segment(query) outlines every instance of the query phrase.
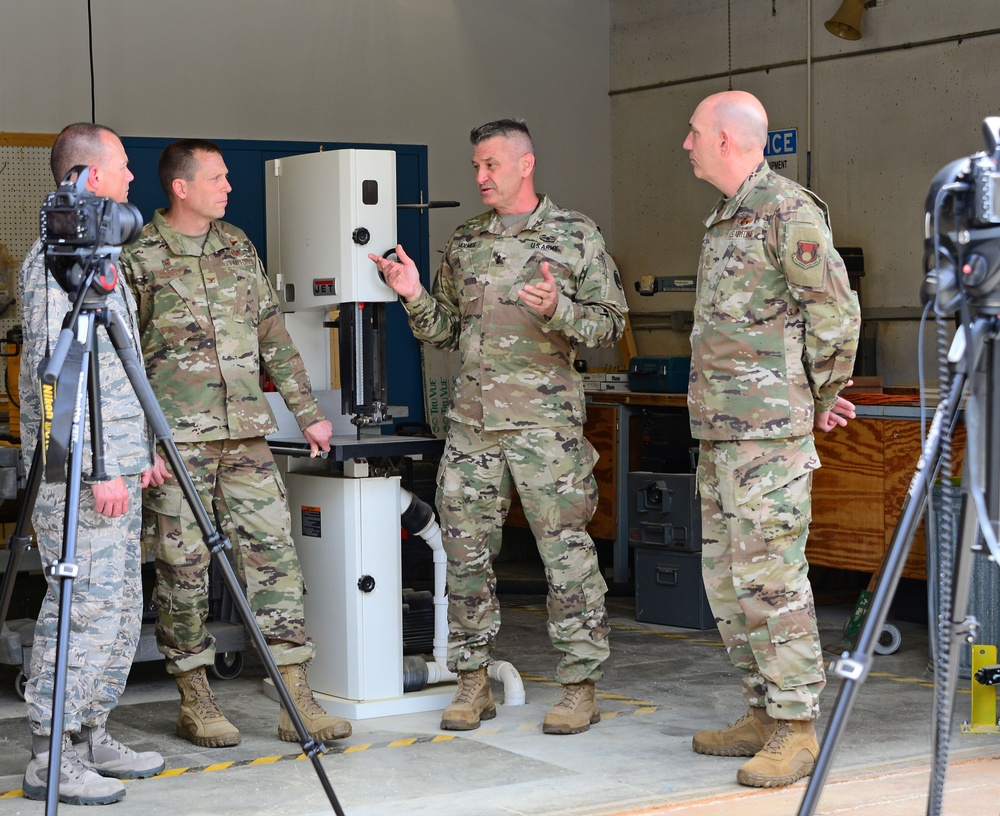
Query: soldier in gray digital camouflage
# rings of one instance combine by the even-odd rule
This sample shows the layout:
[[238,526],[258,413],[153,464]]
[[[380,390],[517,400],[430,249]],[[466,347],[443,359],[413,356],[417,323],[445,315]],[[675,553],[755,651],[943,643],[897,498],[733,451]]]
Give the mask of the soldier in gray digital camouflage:
[[[227,536],[256,621],[307,730],[318,741],[346,738],[352,731],[349,721],[329,715],[316,701],[307,681],[307,666],[316,649],[306,632],[303,607],[304,579],[291,537],[291,519],[281,478],[265,438],[278,427],[259,383],[263,368],[295,418],[314,455],[328,450],[333,428],[315,401],[302,359],[289,336],[274,293],[253,244],[241,230],[221,220],[229,201],[228,171],[219,146],[205,140],[183,140],[167,146],[160,158],[159,177],[170,207],[156,212],[138,239],[122,253],[122,268],[135,290],[147,374],[202,503]],[[176,734],[204,748],[238,745],[241,733],[222,713],[207,682],[206,667],[215,663],[216,642],[207,628],[210,552],[179,484],[171,483],[144,492],[144,509],[156,560],[157,639],[181,695]],[[298,733],[282,705],[277,729],[280,740],[299,741]]]
[[581,213],[560,208],[534,188],[535,155],[528,128],[521,120],[491,122],[472,131],[472,163],[482,200],[493,209],[461,225],[450,239],[430,294],[423,288],[414,262],[398,247],[398,262],[370,254],[390,286],[402,297],[415,337],[436,347],[459,351],[460,366],[447,416],[450,423],[438,478],[437,504],[446,553],[449,600],[449,668],[458,673],[458,690],[442,717],[441,729],[470,730],[496,715],[487,669],[501,622],[492,563],[499,550],[499,534],[511,496],[511,484],[516,487],[545,568],[548,585],[548,630],[553,646],[562,653],[555,676],[563,691],[543,720],[544,733],[575,734],[600,721],[595,687],[609,653],[605,587],[594,544],[585,529],[596,508],[595,451],[583,434],[585,411],[582,378],[573,367],[579,345],[613,347],[623,335],[627,307],[618,271],[595,224]]
[[738,771],[737,782],[758,788],[788,785],[812,772],[819,752],[814,724],[825,677],[805,548],[811,516],[811,473],[820,466],[813,440],[814,428],[827,432],[854,417],[854,406],[838,394],[850,383],[859,335],[860,309],[833,241],[826,205],[810,191],[770,170],[764,159],[768,120],[762,104],[747,92],[731,91],[709,96],[695,109],[684,145],[696,175],[724,194],[707,219],[699,269],[691,339],[692,369],[688,398],[693,436],[700,440],[697,481],[701,497],[703,573],[707,595],[731,661],[742,673],[746,714],[724,729],[699,731],[693,738],[693,750],[703,754],[752,757]]
[[[142,487],[161,484],[169,475],[161,459],[155,455],[143,412],[116,351],[102,328],[95,334],[106,480],[93,480],[89,422],[83,431],[83,463],[75,555],[78,572],[72,583],[71,614],[60,769],[59,801],[70,804],[95,805],[117,802],[126,795],[121,779],[145,778],[159,773],[166,766],[161,755],[153,751],[137,752],[117,740],[106,731],[107,720],[125,686],[140,634],[142,607],[140,532]],[[45,265],[45,247],[39,238],[25,257],[18,280],[23,333],[22,362],[19,381],[23,456],[30,462],[39,439],[42,410],[39,389],[39,368],[55,347],[71,302]],[[61,578],[46,573],[47,587],[35,629],[25,695],[33,751],[21,787],[26,799],[46,799]],[[65,127],[52,146],[51,167],[57,185],[79,164],[88,167],[87,192],[125,203],[132,175],[124,148],[114,130],[98,124],[80,123]],[[31,519],[42,563],[49,564],[62,560],[67,482],[42,480]],[[139,345],[134,298],[121,280],[104,300],[130,330],[137,350]],[[75,389],[78,384],[61,379],[57,387]]]

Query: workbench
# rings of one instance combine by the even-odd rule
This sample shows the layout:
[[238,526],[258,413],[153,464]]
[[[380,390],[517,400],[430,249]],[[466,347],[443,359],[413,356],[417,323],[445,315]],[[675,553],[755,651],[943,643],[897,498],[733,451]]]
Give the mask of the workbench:
[[[857,406],[857,417],[845,427],[816,435],[816,444],[823,467],[813,475],[813,514],[807,553],[811,564],[870,573],[876,571],[890,542],[920,452],[921,436],[918,406],[894,404]],[[648,408],[686,409],[686,394],[603,392],[587,392],[588,421],[584,431],[602,458],[595,470],[600,492],[598,511],[588,529],[593,537],[613,540],[612,581],[625,584],[630,580],[629,553],[627,472],[637,469],[637,444],[634,419]],[[926,579],[926,550],[922,526],[915,537],[903,575],[911,578]],[[964,427],[956,428],[954,473],[960,473],[964,446]]]

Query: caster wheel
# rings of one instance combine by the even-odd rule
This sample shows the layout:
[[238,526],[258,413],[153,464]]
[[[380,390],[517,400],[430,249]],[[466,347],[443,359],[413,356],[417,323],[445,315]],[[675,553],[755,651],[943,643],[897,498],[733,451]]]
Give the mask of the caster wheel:
[[20,699],[24,701],[27,681],[27,675],[22,671],[18,671],[15,677],[14,686],[15,691]]
[[877,654],[884,655],[889,655],[895,653],[898,649],[901,643],[901,635],[900,631],[896,626],[887,623],[883,625],[876,644],[874,650]]
[[244,663],[242,652],[232,652],[218,653],[213,664],[210,668],[211,673],[217,678],[221,680],[226,680],[233,679],[239,675],[243,669]]

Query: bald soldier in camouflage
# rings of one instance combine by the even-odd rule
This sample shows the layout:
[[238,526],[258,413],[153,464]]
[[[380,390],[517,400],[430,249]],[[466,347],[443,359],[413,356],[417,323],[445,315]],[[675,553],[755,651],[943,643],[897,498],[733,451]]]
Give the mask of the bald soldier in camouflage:
[[[171,205],[156,212],[137,241],[122,253],[122,266],[136,292],[146,371],[201,500],[230,540],[253,614],[309,733],[320,741],[350,736],[350,723],[327,714],[313,697],[305,670],[315,648],[306,635],[302,600],[304,581],[290,533],[290,519],[283,484],[264,437],[277,427],[260,385],[261,367],[273,381],[315,454],[328,449],[332,428],[313,397],[303,363],[286,329],[277,301],[254,246],[241,230],[221,220],[228,203],[228,172],[219,147],[205,140],[185,140],[168,145],[159,160],[159,179]],[[216,644],[206,626],[210,554],[193,514],[176,482],[146,491],[143,504],[153,524],[157,571],[158,641],[182,697],[176,733],[202,748],[237,745],[241,734],[219,710],[204,670],[215,661]],[[281,739],[294,742],[300,738],[282,706],[278,732]]]
[[604,582],[587,526],[596,506],[595,451],[582,434],[585,412],[582,379],[573,367],[578,345],[611,347],[621,339],[627,307],[618,272],[594,223],[582,214],[560,208],[534,190],[534,149],[525,123],[503,119],[472,130],[473,166],[483,202],[493,209],[461,225],[450,240],[430,295],[421,286],[416,267],[400,246],[398,263],[371,254],[390,286],[403,297],[415,337],[437,347],[459,351],[461,365],[448,414],[450,425],[438,479],[437,503],[448,561],[449,617],[449,667],[459,673],[458,691],[440,720],[442,729],[470,730],[496,714],[486,670],[500,623],[492,565],[513,480],[545,567],[548,582],[549,638],[562,654],[555,674],[564,691],[543,722],[545,733],[569,734],[585,731],[600,719],[594,685],[609,654]]
[[859,334],[859,306],[833,242],[826,205],[811,192],[770,170],[763,157],[768,119],[760,102],[747,92],[727,92],[708,97],[696,108],[685,143],[696,176],[714,185],[724,196],[707,219],[699,270],[692,341],[692,372],[688,398],[693,437],[700,439],[698,479],[702,511],[703,571],[708,598],[733,665],[742,671],[746,715],[726,728],[699,732],[693,738],[693,750],[704,754],[753,757],[738,770],[737,781],[747,786],[772,787],[790,784],[812,772],[819,751],[814,725],[825,677],[805,550],[811,514],[811,473],[819,467],[812,430],[828,431],[854,417],[853,406],[838,394],[850,381]]
[[[73,579],[63,722],[55,728],[64,737],[61,756],[59,800],[69,804],[94,805],[116,802],[126,795],[122,779],[149,777],[162,771],[166,764],[158,752],[137,752],[110,735],[105,726],[125,687],[140,634],[142,607],[140,541],[141,487],[161,483],[168,474],[160,457],[154,457],[152,437],[123,365],[105,330],[99,327],[95,335],[106,479],[94,479],[89,419],[82,433],[83,454],[75,553],[78,575]],[[39,389],[39,370],[55,347],[66,316],[73,304],[45,266],[45,246],[38,239],[24,260],[18,280],[23,336],[19,389],[21,399],[22,451],[29,462],[38,443],[42,411]],[[34,633],[25,697],[33,750],[21,786],[26,799],[45,799],[50,750],[61,578],[47,573],[47,585]],[[64,127],[52,147],[51,168],[58,185],[76,165],[88,166],[86,190],[94,195],[126,203],[132,175],[124,148],[114,130],[98,124],[79,123]],[[47,474],[40,483],[31,520],[41,559],[47,565],[62,559],[67,493],[66,478],[49,480]],[[139,348],[134,299],[120,280],[102,303],[119,317]],[[76,389],[69,364],[61,370],[59,388]]]

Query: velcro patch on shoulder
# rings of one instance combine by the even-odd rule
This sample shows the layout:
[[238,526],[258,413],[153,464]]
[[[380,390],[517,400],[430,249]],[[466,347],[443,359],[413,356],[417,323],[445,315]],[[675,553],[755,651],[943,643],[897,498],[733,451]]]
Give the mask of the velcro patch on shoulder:
[[786,274],[791,284],[812,289],[822,288],[826,272],[827,256],[827,242],[823,231],[814,224],[802,222],[790,222],[787,227],[785,248],[786,256]]

